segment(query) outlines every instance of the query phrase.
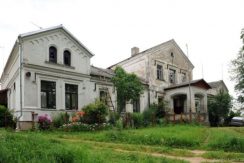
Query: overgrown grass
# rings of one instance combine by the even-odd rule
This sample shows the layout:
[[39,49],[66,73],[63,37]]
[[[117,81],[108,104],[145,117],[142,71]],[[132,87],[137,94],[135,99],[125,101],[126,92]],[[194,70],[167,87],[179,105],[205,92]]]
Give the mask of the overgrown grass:
[[204,158],[213,159],[219,159],[233,161],[240,161],[244,162],[244,153],[234,153],[230,152],[218,151],[210,151],[202,155]]
[[8,133],[0,131],[0,163],[17,162],[38,162],[36,163],[47,162],[67,163],[78,162],[90,163],[103,162],[157,162],[174,163],[172,162],[180,163],[184,163],[185,161],[170,159],[159,157],[155,157],[148,155],[135,152],[130,152],[130,153],[118,151],[109,148],[97,147],[91,144],[87,143],[86,144],[82,143],[77,144],[77,143],[64,142],[54,138],[49,137],[45,132],[40,134],[32,132],[22,133]]

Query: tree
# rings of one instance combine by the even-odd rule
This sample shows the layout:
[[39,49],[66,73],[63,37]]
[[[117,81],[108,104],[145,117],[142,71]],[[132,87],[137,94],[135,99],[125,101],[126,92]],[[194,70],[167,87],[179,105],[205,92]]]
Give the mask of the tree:
[[244,29],[242,29],[241,36],[242,37],[240,37],[243,42],[243,45],[239,51],[239,53],[237,55],[236,59],[232,60],[232,70],[231,68],[232,80],[234,80],[236,82],[235,89],[237,93],[237,101],[241,103],[242,104],[244,104]]
[[134,74],[126,73],[124,69],[120,67],[116,67],[115,71],[115,75],[112,79],[112,83],[113,82],[115,86],[117,91],[117,95],[118,111],[120,112],[124,109],[125,105],[125,102],[131,100],[138,100],[140,96],[140,95],[143,91],[143,86],[140,81],[138,77]]
[[208,105],[209,121],[211,126],[218,126],[220,122],[221,118],[226,118],[228,115],[232,106],[232,97],[227,93],[223,91],[219,91],[217,95],[213,96],[210,100],[209,98]]

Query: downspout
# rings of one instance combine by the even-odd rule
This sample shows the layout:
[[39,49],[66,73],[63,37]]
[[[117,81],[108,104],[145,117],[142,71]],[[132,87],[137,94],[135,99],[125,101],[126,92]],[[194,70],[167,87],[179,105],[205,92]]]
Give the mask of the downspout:
[[22,43],[21,37],[19,35],[18,39],[17,43],[18,41],[19,51],[19,57],[20,63],[19,61],[20,67],[19,66],[20,81],[20,114],[17,118],[17,122],[18,126],[17,124],[17,129],[21,129],[20,124],[20,119],[23,115],[22,99],[22,74],[23,62]]

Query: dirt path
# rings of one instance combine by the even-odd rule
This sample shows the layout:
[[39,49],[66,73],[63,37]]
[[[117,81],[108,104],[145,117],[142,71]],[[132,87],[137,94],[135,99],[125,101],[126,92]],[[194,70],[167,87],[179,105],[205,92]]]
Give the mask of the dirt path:
[[[208,151],[200,150],[186,150],[194,154],[195,155],[191,157],[183,156],[176,156],[165,153],[153,152],[147,151],[147,152],[139,150],[131,150],[123,149],[117,146],[115,145],[127,145],[125,144],[114,143],[108,142],[101,142],[88,140],[74,139],[68,139],[58,138],[58,140],[73,142],[84,142],[96,144],[101,144],[100,146],[98,145],[97,147],[95,144],[94,148],[98,148],[102,149],[105,148],[109,148],[119,152],[130,153],[136,153],[140,154],[149,155],[156,157],[163,157],[171,159],[175,159],[187,161],[191,163],[213,162],[226,162],[226,160],[208,159],[202,157],[203,154],[207,152]],[[114,145],[117,147],[106,146],[108,147],[101,145],[104,144],[110,145]]]

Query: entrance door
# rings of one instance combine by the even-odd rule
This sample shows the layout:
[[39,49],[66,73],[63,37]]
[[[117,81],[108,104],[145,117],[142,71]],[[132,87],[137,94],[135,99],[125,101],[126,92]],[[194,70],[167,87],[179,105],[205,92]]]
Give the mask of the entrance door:
[[184,95],[178,95],[173,98],[174,108],[174,113],[176,114],[180,114],[184,112],[184,106],[186,98],[186,96]]

